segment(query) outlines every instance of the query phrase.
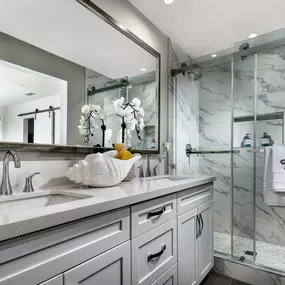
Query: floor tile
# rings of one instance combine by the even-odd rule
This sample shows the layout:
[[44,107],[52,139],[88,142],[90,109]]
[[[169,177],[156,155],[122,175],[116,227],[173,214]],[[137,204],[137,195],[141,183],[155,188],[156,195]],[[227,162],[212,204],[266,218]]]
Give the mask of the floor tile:
[[233,281],[229,284],[232,285],[251,285],[247,283],[246,283],[236,280],[231,280]]
[[213,272],[214,273],[210,273],[210,275],[206,278],[202,284],[203,285],[230,285],[232,279],[228,277],[223,276]]

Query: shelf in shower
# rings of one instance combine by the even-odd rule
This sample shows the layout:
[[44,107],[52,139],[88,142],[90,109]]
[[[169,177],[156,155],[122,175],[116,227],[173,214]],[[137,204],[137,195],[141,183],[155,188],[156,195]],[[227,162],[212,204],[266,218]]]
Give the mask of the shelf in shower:
[[203,150],[199,151],[192,151],[188,153],[191,154],[223,154],[234,153],[238,153],[241,151],[237,150],[232,150],[234,151],[228,150]]
[[[256,120],[259,121],[277,120],[283,120],[284,118],[284,112],[273,112],[275,113],[260,114],[256,116]],[[235,123],[240,122],[245,122],[254,121],[254,116],[242,116],[238,117],[234,117],[234,121]]]
[[242,151],[249,152],[264,153],[265,151],[265,147],[255,147],[257,148],[249,147],[234,147],[235,150],[239,150],[240,152]]

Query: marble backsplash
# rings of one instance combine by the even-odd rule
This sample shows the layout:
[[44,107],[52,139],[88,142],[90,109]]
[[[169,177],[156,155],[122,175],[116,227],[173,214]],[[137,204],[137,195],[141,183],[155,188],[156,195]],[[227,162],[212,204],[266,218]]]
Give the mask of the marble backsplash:
[[[13,192],[19,192],[23,191],[25,180],[25,178],[36,172],[40,172],[40,174],[33,177],[33,184],[35,191],[56,186],[65,185],[70,183],[73,184],[69,179],[65,177],[68,169],[80,160],[85,158],[85,155],[67,155],[61,156],[60,154],[52,155],[53,154],[46,155],[35,153],[22,153],[18,152],[21,162],[21,168],[14,168],[14,163],[10,160],[9,167],[10,180]],[[152,173],[154,166],[159,165],[157,171],[158,175],[164,175],[164,167],[165,161],[163,157],[161,164],[155,156],[150,159],[150,168]],[[135,176],[139,178],[139,166],[142,165],[144,174],[146,173],[147,163],[147,156],[145,156],[135,164]],[[2,174],[3,164],[1,160],[4,155],[5,154],[0,152],[0,173]],[[2,180],[2,176],[0,178],[0,184]]]

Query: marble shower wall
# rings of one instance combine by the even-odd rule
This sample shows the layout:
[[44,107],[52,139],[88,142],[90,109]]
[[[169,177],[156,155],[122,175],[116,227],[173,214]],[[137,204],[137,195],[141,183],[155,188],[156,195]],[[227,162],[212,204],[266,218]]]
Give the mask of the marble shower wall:
[[199,172],[199,158],[195,155],[191,155],[190,162],[186,155],[185,150],[186,144],[190,143],[193,148],[199,149],[199,82],[194,80],[188,75],[179,74],[176,79],[177,83],[176,85],[177,91],[177,144],[176,148],[177,152],[177,175],[187,175],[194,174]]
[[[231,61],[203,68],[202,73],[202,77],[199,81],[200,85],[199,92],[199,143],[201,150],[230,150],[231,146]],[[217,180],[214,184],[214,231],[224,233],[230,234],[231,230],[231,220],[230,216],[231,210],[231,198],[230,194],[231,188],[231,165],[230,154],[206,154],[200,156],[199,165],[200,172],[204,174],[217,176]]]
[[[173,150],[172,154],[170,158],[169,164],[175,166],[175,170],[174,173],[178,175],[187,175],[194,174],[199,172],[199,158],[196,156],[191,156],[190,165],[184,149],[189,142],[193,148],[199,148],[199,81],[195,81],[188,75],[179,74],[175,79],[170,75],[169,88],[169,104],[174,108],[169,108],[170,134],[171,149]],[[173,43],[169,42],[169,61],[170,69],[179,68],[181,63],[190,61],[191,60],[189,56],[183,52],[179,46]],[[172,170],[170,166],[170,173]]]

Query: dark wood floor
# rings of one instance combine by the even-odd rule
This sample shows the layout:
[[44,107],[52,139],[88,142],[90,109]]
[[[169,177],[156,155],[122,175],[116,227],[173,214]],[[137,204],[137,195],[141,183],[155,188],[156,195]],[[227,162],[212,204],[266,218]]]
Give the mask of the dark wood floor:
[[223,276],[213,272],[214,273],[210,273],[207,278],[203,281],[202,285],[251,285],[237,280],[235,280],[231,278]]

